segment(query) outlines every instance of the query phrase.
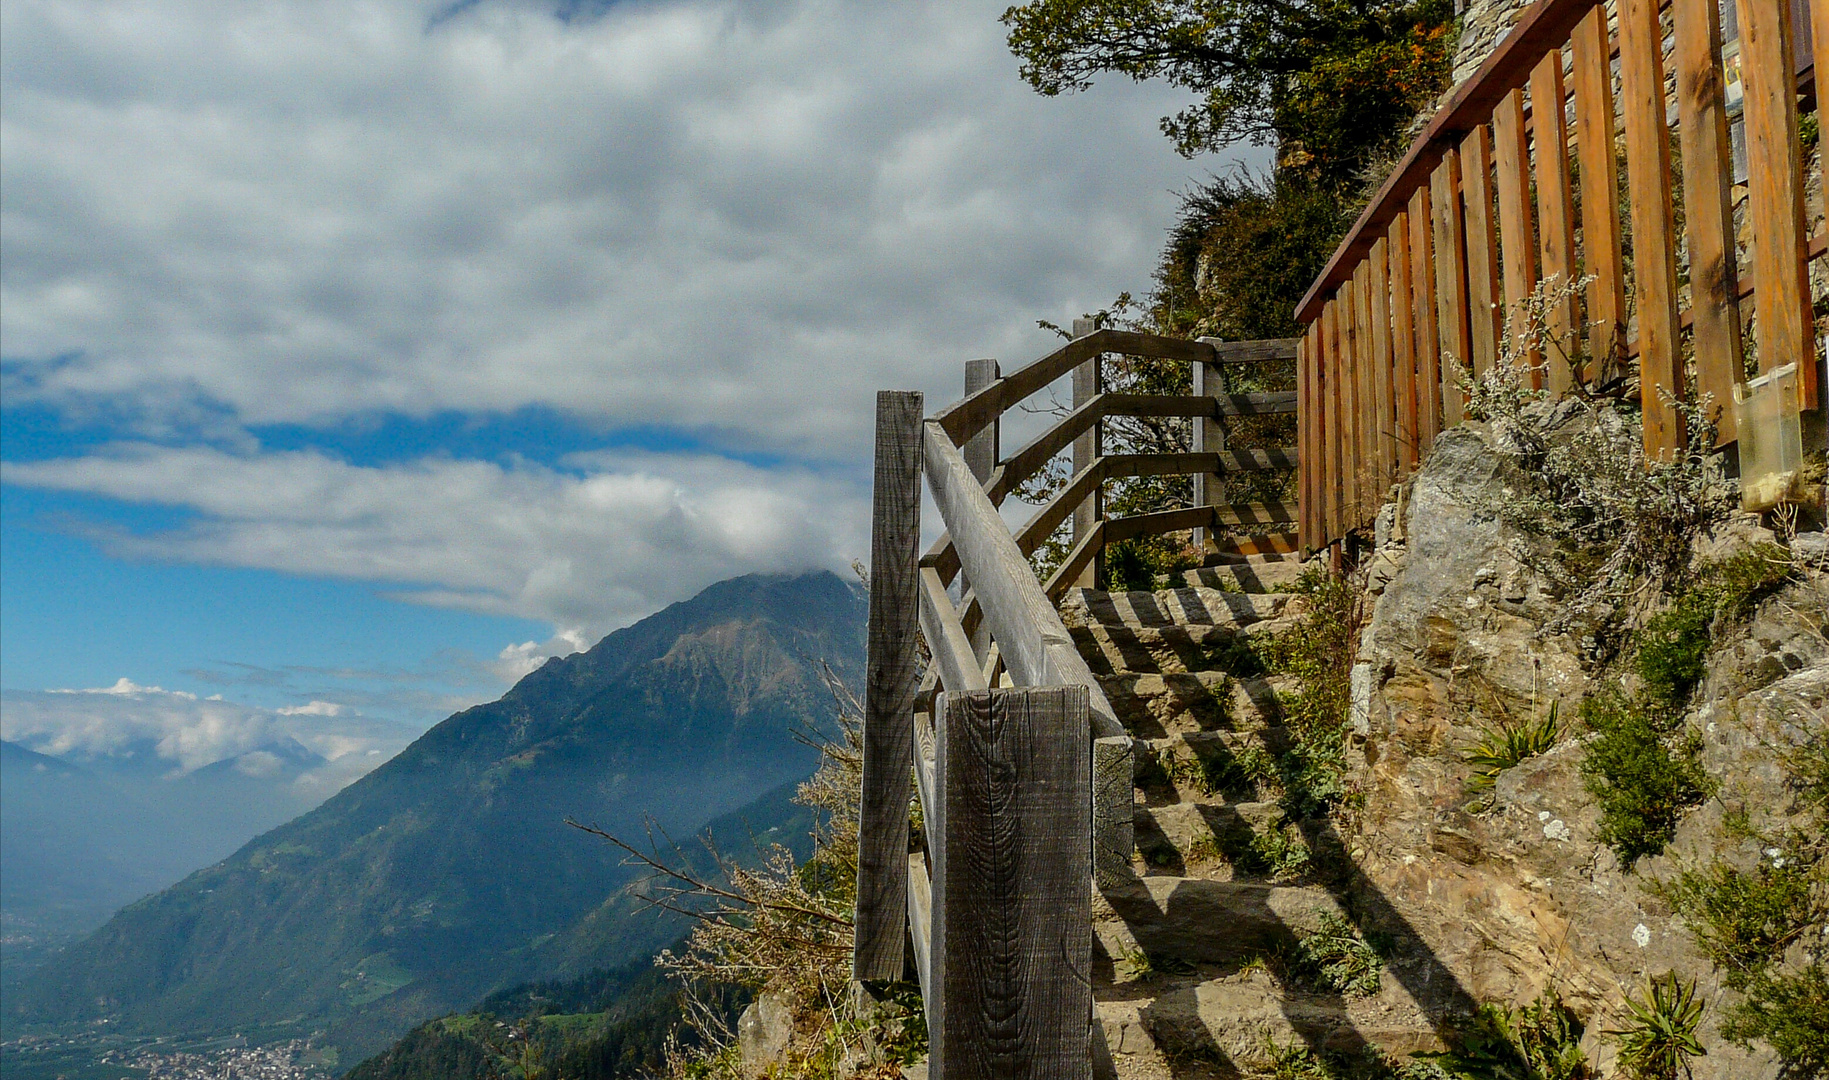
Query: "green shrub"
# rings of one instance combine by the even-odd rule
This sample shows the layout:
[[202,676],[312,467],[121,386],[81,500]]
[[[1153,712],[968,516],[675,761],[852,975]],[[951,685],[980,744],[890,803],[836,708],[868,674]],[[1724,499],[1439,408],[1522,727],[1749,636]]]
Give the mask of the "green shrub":
[[1728,985],[1741,990],[1769,965],[1782,959],[1785,950],[1821,913],[1821,902],[1815,897],[1810,869],[1794,864],[1774,866],[1766,862],[1750,873],[1717,861],[1705,868],[1684,870],[1673,881],[1656,886],[1654,891],[1668,902],[1687,925],[1699,949],[1721,970]]
[[1442,1072],[1461,1080],[1591,1080],[1594,1074],[1579,1044],[1586,1028],[1578,1016],[1553,993],[1548,993],[1522,1009],[1515,1010],[1490,1002],[1481,1005],[1467,1023],[1447,1037],[1448,1051],[1412,1055],[1435,1063]]
[[1671,839],[1682,814],[1711,795],[1716,783],[1704,772],[1699,761],[1701,745],[1699,737],[1683,731],[1680,718],[1646,708],[1643,703],[1610,688],[1583,700],[1581,718],[1598,736],[1589,742],[1580,768],[1587,788],[1602,807],[1601,836],[1629,869],[1640,857],[1659,853]]
[[1270,671],[1295,676],[1300,689],[1280,700],[1284,721],[1293,738],[1288,748],[1270,757],[1277,783],[1282,787],[1282,809],[1291,820],[1302,821],[1325,814],[1346,795],[1345,731],[1351,699],[1350,676],[1363,614],[1361,595],[1352,583],[1312,568],[1300,579],[1294,591],[1304,599],[1302,617],[1295,626],[1272,639],[1261,652]]
[[1558,715],[1560,702],[1553,702],[1546,716],[1541,721],[1528,721],[1519,725],[1504,724],[1484,732],[1475,744],[1463,752],[1463,759],[1475,768],[1467,786],[1471,791],[1491,788],[1502,772],[1529,758],[1546,752],[1553,747],[1560,734]]
[[1781,1059],[1781,1075],[1792,1080],[1819,1080],[1829,1076],[1829,973],[1820,960],[1792,973],[1762,973],[1753,979],[1745,999],[1729,1009],[1721,1030],[1726,1037],[1746,1047],[1756,1038],[1770,1045]]
[[1324,915],[1315,930],[1298,934],[1289,969],[1296,976],[1319,990],[1350,996],[1368,996],[1378,992],[1382,965],[1381,952],[1388,949],[1388,942],[1367,940],[1347,920],[1337,915]]
[[1775,544],[1762,542],[1704,567],[1698,575],[1715,597],[1718,615],[1730,619],[1739,619],[1748,614],[1759,601],[1774,593],[1796,577],[1795,563],[1789,552]]
[[1662,977],[1648,977],[1639,997],[1627,997],[1626,1004],[1630,1018],[1625,1027],[1604,1032],[1620,1041],[1619,1061],[1625,1072],[1637,1080],[1676,1080],[1678,1071],[1689,1074],[1688,1059],[1707,1053],[1695,1036],[1703,1011],[1703,1004],[1695,998],[1695,982],[1681,983],[1674,972],[1666,972]]
[[1649,701],[1664,709],[1681,710],[1706,672],[1706,656],[1710,642],[1710,627],[1715,615],[1715,597],[1708,592],[1697,590],[1685,594],[1667,610],[1651,618],[1637,635],[1638,649],[1635,665]]

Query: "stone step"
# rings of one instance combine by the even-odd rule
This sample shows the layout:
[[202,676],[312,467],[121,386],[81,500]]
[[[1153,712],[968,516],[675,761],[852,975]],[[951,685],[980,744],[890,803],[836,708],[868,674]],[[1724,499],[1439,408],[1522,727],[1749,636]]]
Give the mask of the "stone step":
[[1212,1076],[1268,1075],[1276,1072],[1275,1050],[1299,1046],[1354,1055],[1369,1045],[1401,1061],[1413,1053],[1443,1049],[1436,1027],[1386,971],[1379,994],[1349,999],[1283,986],[1269,970],[1259,969],[1218,978],[1153,976],[1145,981],[1101,989],[1095,1008],[1121,1079],[1191,1075],[1172,1066],[1198,1060],[1215,1066]]
[[1236,679],[1216,670],[1172,673],[1125,673],[1096,676],[1119,720],[1134,737],[1158,739],[1204,731],[1240,732],[1281,726],[1282,711],[1278,694],[1284,679]]
[[1097,625],[1142,628],[1209,626],[1242,626],[1280,616],[1292,598],[1287,594],[1228,592],[1209,588],[1187,587],[1156,591],[1105,592],[1086,589],[1071,589],[1061,603],[1062,619],[1070,625]]
[[1147,872],[1216,880],[1263,879],[1275,869],[1262,850],[1252,847],[1255,837],[1268,837],[1283,826],[1283,813],[1276,803],[1253,801],[1234,802],[1180,801],[1158,805],[1138,806],[1135,810],[1135,844]]
[[1145,628],[1096,624],[1069,626],[1069,633],[1095,673],[1225,670],[1241,675],[1250,675],[1260,667],[1259,647],[1294,624],[1292,618],[1285,616],[1241,626],[1176,626]]
[[1093,902],[1094,932],[1109,964],[1139,951],[1172,964],[1235,964],[1294,948],[1297,931],[1317,928],[1326,914],[1343,915],[1340,904],[1323,888],[1164,875],[1136,877],[1120,885],[1102,889]]
[[1291,561],[1241,563],[1196,568],[1182,572],[1186,586],[1242,593],[1267,593],[1294,585],[1306,569],[1306,564]]

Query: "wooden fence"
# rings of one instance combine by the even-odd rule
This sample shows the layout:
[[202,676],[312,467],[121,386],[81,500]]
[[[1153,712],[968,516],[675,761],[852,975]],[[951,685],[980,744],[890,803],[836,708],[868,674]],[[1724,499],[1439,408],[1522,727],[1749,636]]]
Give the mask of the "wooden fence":
[[[1368,524],[1390,486],[1413,470],[1440,430],[1462,420],[1461,373],[1485,374],[1498,361],[1507,321],[1541,281],[1552,302],[1545,319],[1552,355],[1522,355],[1534,386],[1552,392],[1626,386],[1635,370],[1648,454],[1667,457],[1686,437],[1671,398],[1707,393],[1720,413],[1719,441],[1734,442],[1733,386],[1746,379],[1749,349],[1762,373],[1796,363],[1802,408],[1820,405],[1807,261],[1825,245],[1806,241],[1804,172],[1796,90],[1814,85],[1807,41],[1829,36],[1829,0],[1815,0],[1805,18],[1800,0],[1724,0],[1736,32],[1727,62],[1718,0],[1540,0],[1433,119],[1359,218],[1296,311],[1305,328],[1298,365],[1301,537],[1306,550],[1325,546]],[[1745,135],[1745,206],[1738,211],[1731,133]],[[1681,169],[1673,172],[1673,130]],[[1588,276],[1585,290],[1565,288]]]
[[[859,981],[899,979],[912,958],[927,1005],[932,1080],[1089,1077],[1104,1042],[1091,1023],[1091,889],[1131,874],[1133,798],[1132,743],[1054,609],[1055,601],[1074,584],[1094,584],[1104,545],[1138,536],[1196,529],[1214,554],[1294,550],[1295,536],[1243,530],[1282,528],[1294,513],[1278,505],[1216,506],[1206,502],[1227,472],[1292,469],[1295,451],[1230,451],[1217,448],[1225,416],[1295,411],[1294,393],[1226,394],[1218,374],[1226,365],[1294,360],[1296,341],[1217,343],[1102,330],[1081,322],[1065,347],[1005,377],[990,360],[967,365],[965,398],[925,420],[921,394],[885,391],[878,395],[867,679],[853,970]],[[1195,395],[1108,393],[1101,384],[1101,358],[1111,352],[1193,364]],[[1114,477],[1195,475],[1195,506],[1125,518],[1107,518],[1101,495]],[[1105,454],[1101,421],[1110,416],[1188,417],[1196,449],[1187,453]],[[1069,414],[1008,457],[1000,457],[1000,416],[1070,374],[1074,397]],[[1018,530],[1008,528],[997,508],[1020,484],[1066,452],[1074,466],[1066,485]],[[1027,557],[1072,518],[1073,546],[1047,583],[1038,583]],[[926,554],[918,553],[923,476],[947,531]],[[909,854],[911,785],[922,809],[926,850]],[[904,957],[905,928],[915,956]]]

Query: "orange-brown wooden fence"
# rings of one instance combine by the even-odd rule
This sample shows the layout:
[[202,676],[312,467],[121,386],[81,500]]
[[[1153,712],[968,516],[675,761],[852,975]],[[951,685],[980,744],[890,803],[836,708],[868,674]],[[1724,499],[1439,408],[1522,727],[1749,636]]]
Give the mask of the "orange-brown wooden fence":
[[[1669,400],[1706,393],[1719,411],[1719,441],[1735,441],[1732,386],[1746,379],[1749,348],[1761,373],[1796,362],[1803,408],[1820,406],[1807,261],[1826,246],[1806,236],[1804,150],[1799,133],[1798,89],[1813,90],[1809,40],[1829,41],[1829,0],[1815,0],[1806,14],[1790,0],[1630,0],[1541,0],[1433,118],[1357,221],[1296,311],[1305,328],[1298,356],[1300,531],[1304,547],[1318,549],[1368,525],[1390,486],[1414,469],[1439,432],[1463,419],[1462,374],[1484,374],[1497,362],[1508,320],[1536,285],[1592,280],[1550,308],[1545,323],[1559,356],[1522,356],[1534,385],[1553,393],[1638,380],[1648,454],[1665,457],[1683,442],[1682,418]],[[1730,123],[1745,133],[1745,190],[1736,189]],[[1723,9],[1737,24],[1737,57],[1723,61]]]

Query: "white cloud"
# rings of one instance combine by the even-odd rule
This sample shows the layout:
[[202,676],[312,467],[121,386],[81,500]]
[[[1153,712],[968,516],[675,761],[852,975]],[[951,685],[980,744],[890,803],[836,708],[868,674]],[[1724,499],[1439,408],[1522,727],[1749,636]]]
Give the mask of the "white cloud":
[[305,705],[282,707],[276,710],[277,715],[286,716],[326,716],[333,717],[342,715],[345,710],[340,704],[318,700],[312,700]]
[[497,658],[508,666],[567,651],[720,579],[755,570],[839,568],[868,549],[862,523],[867,497],[848,481],[793,468],[760,469],[720,457],[619,452],[580,456],[575,471],[436,458],[376,468],[351,465],[314,452],[235,454],[212,448],[174,448],[135,443],[87,457],[4,465],[0,477],[9,483],[189,508],[199,515],[189,527],[155,534],[111,534],[102,539],[113,552],[130,557],[184,560],[418,586],[398,594],[415,602],[547,620],[559,629],[560,640]]
[[13,364],[13,398],[133,414],[146,430],[283,421],[316,423],[378,412],[487,411],[540,403],[607,421],[718,430],[733,440],[819,457],[861,457],[872,389],[893,384],[951,396],[968,355],[1026,359],[1047,346],[1032,320],[1065,318],[1145,285],[1178,189],[1203,169],[1174,157],[1154,120],[1183,104],[1172,90],[1114,82],[1073,98],[1040,99],[1019,82],[996,20],[1003,0],[957,3],[719,0],[613,4],[601,19],[561,22],[535,3],[485,2],[435,24],[433,4],[372,0],[11,0],[0,9],[5,255],[0,281],[0,348]]
[[80,761],[147,754],[177,775],[223,761],[233,761],[235,769],[249,776],[272,777],[283,769],[287,750],[295,743],[325,760],[297,774],[291,783],[328,795],[385,761],[411,741],[413,730],[397,724],[348,716],[331,703],[315,702],[302,708],[271,711],[233,702],[135,685],[125,678],[111,688],[38,692],[7,691],[0,698],[0,737],[45,754]]

